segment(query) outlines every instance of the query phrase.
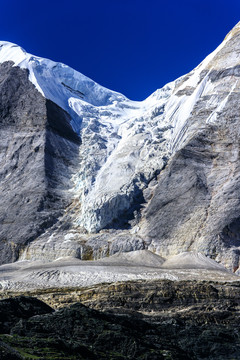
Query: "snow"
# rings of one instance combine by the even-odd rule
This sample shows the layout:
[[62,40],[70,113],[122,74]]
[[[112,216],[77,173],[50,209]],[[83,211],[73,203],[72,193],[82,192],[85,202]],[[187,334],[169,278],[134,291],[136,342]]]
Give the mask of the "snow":
[[[105,108],[109,106],[116,112],[119,112],[118,105],[123,102],[132,103],[125,96],[119,93],[106,89],[87,77],[64,64],[56,62],[29,54],[22,48],[12,43],[0,41],[0,63],[7,61],[13,61],[15,65],[29,70],[29,79],[36,87],[42,95],[51,100],[68,112],[72,115],[75,130],[79,132],[81,124],[82,107],[89,104],[95,107],[101,107]],[[122,110],[123,114],[125,109]]]
[[[228,36],[220,46],[208,56],[203,61],[198,67],[188,74],[170,83],[159,89],[142,102],[132,101],[121,94],[101,86],[87,77],[64,64],[56,62],[29,54],[19,46],[8,42],[0,42],[0,63],[11,60],[15,65],[29,70],[29,79],[44,96],[54,102],[70,114],[72,129],[81,136],[81,145],[79,149],[79,169],[73,176],[72,180],[74,185],[72,191],[73,195],[82,205],[72,220],[75,225],[84,228],[89,232],[94,232],[102,229],[120,214],[130,208],[136,186],[141,192],[150,181],[166,164],[169,158],[176,152],[183,147],[194,128],[190,132],[192,111],[201,97],[212,93],[214,89],[208,76],[210,70],[221,65],[227,66],[230,60],[224,60],[225,64],[220,64],[217,55],[227,43],[232,36]],[[209,122],[216,121],[218,111],[222,109],[227,99],[204,121]],[[234,57],[235,63],[239,63],[239,57],[233,51],[231,57]],[[184,92],[186,88],[191,88],[192,92],[189,96]],[[201,79],[203,72],[205,76]]]

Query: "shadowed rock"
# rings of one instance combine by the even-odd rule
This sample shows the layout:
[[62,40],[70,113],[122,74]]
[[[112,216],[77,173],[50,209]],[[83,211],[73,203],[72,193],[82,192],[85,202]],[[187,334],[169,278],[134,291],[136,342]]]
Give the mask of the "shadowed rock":
[[14,262],[26,245],[55,223],[63,212],[70,200],[67,191],[71,185],[70,179],[78,153],[79,139],[72,129],[69,123],[69,115],[56,105],[42,96],[28,79],[28,70],[13,67],[11,62],[0,63],[0,131],[1,137],[0,160],[1,199],[0,204],[0,263]]
[[23,296],[18,296],[20,297],[11,298],[3,300],[0,300],[0,333],[2,334],[9,333],[11,328],[21,319],[26,319],[31,317],[35,315],[39,315],[49,313],[50,313],[54,310],[41,301],[37,299]]
[[[0,339],[11,348],[11,353],[16,349],[23,352],[29,357],[39,356],[47,360],[54,358],[63,359],[129,359],[133,360],[138,359],[157,360],[161,359],[182,360],[225,360],[238,359],[240,352],[240,331],[239,326],[240,294],[238,282],[225,284],[215,282],[187,281],[176,282],[170,281],[138,281],[100,285],[82,290],[79,294],[79,299],[91,308],[77,303],[54,312],[41,315],[37,312],[31,318],[23,318],[11,327],[10,336],[0,335]],[[62,289],[52,294],[52,299],[58,307],[72,302],[77,290]],[[44,297],[46,301],[50,301],[51,292],[39,292],[38,296]]]

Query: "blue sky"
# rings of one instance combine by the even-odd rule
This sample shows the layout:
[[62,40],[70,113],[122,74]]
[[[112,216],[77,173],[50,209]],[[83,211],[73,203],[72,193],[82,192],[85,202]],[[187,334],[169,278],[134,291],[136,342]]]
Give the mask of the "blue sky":
[[61,0],[57,1],[45,0],[36,1],[28,0],[0,0],[1,21],[0,26],[0,40],[10,41],[20,45],[32,54],[63,62],[88,76],[102,85],[124,94],[134,100],[141,100],[145,98],[158,88],[184,74],[190,71],[221,43],[225,36],[240,19],[240,0],[221,1],[199,0],[164,1],[160,0]]

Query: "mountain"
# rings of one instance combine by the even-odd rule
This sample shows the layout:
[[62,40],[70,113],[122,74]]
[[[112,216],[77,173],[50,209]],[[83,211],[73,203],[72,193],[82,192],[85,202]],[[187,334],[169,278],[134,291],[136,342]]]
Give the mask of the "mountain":
[[239,269],[240,239],[239,137],[240,127],[239,95],[240,83],[240,22],[226,37],[220,46],[192,71],[158,90],[142,102],[131,101],[123,95],[105,88],[65,65],[28,54],[20,46],[7,42],[0,42],[0,130],[1,134],[0,163],[1,200],[0,205],[0,263],[12,262],[18,259],[34,259],[52,260],[62,256],[72,256],[84,259],[96,259],[116,253],[147,249],[166,258],[187,251],[199,252],[215,260],[235,272]]

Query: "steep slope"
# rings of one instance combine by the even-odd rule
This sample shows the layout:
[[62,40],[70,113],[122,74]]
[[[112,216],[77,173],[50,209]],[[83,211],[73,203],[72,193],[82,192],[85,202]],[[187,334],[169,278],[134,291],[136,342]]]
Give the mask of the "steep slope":
[[[98,231],[110,224],[124,212],[128,210],[127,219],[132,216],[133,212],[143,200],[141,190],[154,176],[157,171],[165,165],[165,160],[164,156],[167,151],[164,147],[159,145],[158,139],[162,137],[158,130],[159,121],[154,119],[157,115],[162,113],[162,107],[172,90],[170,84],[142,103],[130,101],[122,95],[102,87],[86,77],[63,64],[57,63],[29,55],[22,49],[14,44],[1,42],[0,62],[12,60],[14,64],[29,71],[29,79],[44,96],[54,102],[70,114],[72,127],[81,137],[81,146],[79,150],[79,160],[80,169],[74,178],[75,186],[74,190],[78,209],[75,219],[76,226],[83,228],[90,232]],[[153,157],[157,150],[164,154],[159,158]],[[163,122],[161,131],[166,131]]]
[[[1,151],[1,159],[11,170],[5,171],[2,186],[1,244],[2,262],[14,261],[18,256],[19,250],[22,259],[54,259],[64,254],[87,259],[92,259],[123,251],[149,249],[166,258],[184,251],[199,251],[215,259],[235,271],[239,266],[239,224],[240,212],[238,176],[239,158],[239,112],[240,22],[229,34],[220,46],[193,71],[158,90],[143,102],[134,102],[122,95],[102,87],[86,77],[63,64],[57,63],[28,54],[18,46],[7,42],[0,42],[0,60],[2,72],[1,89],[1,131],[9,131],[2,137],[7,140]],[[37,152],[29,145],[19,130],[26,132],[31,145],[42,136]],[[22,137],[15,148],[11,142],[14,137]],[[28,202],[26,193],[34,194]],[[21,202],[17,200],[16,194],[21,194]],[[18,81],[20,85],[12,87],[12,83]],[[30,120],[37,122],[33,129]]]
[[[240,161],[239,154],[240,110],[239,106],[240,88],[240,23],[228,35],[223,43],[213,55],[208,63],[204,61],[196,70],[194,74],[194,82],[188,77],[175,91],[175,99],[180,92],[185,94],[185,103],[192,103],[191,111],[182,129],[185,139],[180,148],[173,156],[166,169],[159,175],[157,187],[144,215],[146,220],[142,227],[141,233],[148,236],[152,239],[150,248],[155,250],[163,256],[168,256],[182,251],[197,250],[221,262],[234,271],[239,268],[240,240],[240,222],[239,171]],[[189,92],[189,83],[195,87]]]
[[47,228],[56,222],[56,220],[62,213],[69,200],[69,195],[66,190],[70,187],[71,167],[74,167],[78,152],[79,138],[73,131],[69,123],[69,115],[51,101],[44,98],[28,79],[28,72],[24,69],[13,67],[11,62],[5,62],[0,67],[0,126],[1,140],[0,163],[1,194],[0,209],[0,262],[4,263],[16,260],[22,248],[28,243],[33,240]]

